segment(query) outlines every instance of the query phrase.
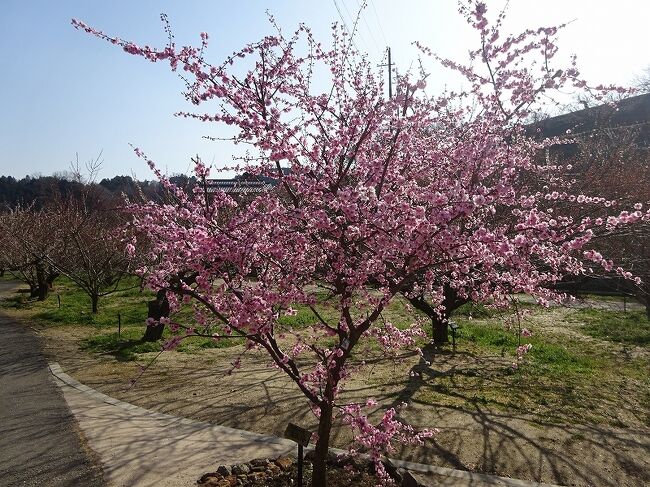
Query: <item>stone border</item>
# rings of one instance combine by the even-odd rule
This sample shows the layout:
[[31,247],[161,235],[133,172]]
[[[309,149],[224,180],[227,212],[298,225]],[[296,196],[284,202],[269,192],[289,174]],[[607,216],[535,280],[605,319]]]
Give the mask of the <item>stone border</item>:
[[[79,382],[64,372],[57,362],[48,363],[52,375],[69,386],[86,394],[97,401],[106,403],[154,419],[170,420],[185,425],[193,425],[217,429],[223,432],[231,433],[250,440],[255,443],[264,443],[291,446],[296,445],[288,440],[269,435],[264,435],[243,430],[198,421],[148,410],[135,405],[118,400],[91,388]],[[535,482],[466,471],[405,461],[387,457],[383,459],[395,467],[425,474],[430,473],[475,483],[480,482],[491,485],[506,487],[562,487],[558,485]],[[331,448],[330,451],[340,454],[346,454],[345,450]]]
[[539,483],[538,482],[495,476],[491,475],[460,470],[405,461],[396,459],[388,458],[388,460],[393,466],[415,472],[425,474],[430,473],[468,481],[471,484],[480,482],[486,484],[505,487],[563,487],[555,484]]

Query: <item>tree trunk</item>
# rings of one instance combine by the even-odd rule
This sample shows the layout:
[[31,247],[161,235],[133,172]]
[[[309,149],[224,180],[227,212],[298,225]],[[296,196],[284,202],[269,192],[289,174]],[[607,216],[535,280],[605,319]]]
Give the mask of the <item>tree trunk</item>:
[[[166,291],[160,290],[157,294],[157,299],[148,302],[148,317],[158,321],[163,317],[169,317],[170,311],[169,303],[166,296]],[[142,340],[148,342],[161,340],[165,325],[159,323],[155,325],[147,325],[144,336],[143,336]]]
[[154,325],[147,325],[144,336],[143,335],[142,341],[149,342],[153,342],[157,341],[161,339],[164,331],[164,325],[160,324]]
[[93,314],[97,314],[98,312],[98,306],[99,296],[95,294],[92,294],[91,297],[92,312]]
[[320,414],[318,430],[318,438],[315,449],[313,464],[312,487],[327,487],[327,459],[332,423],[333,405],[325,402],[320,406]]
[[415,298],[409,298],[410,303],[417,309],[427,315],[432,321],[432,340],[437,344],[443,344],[448,342],[448,329],[447,320],[450,313],[446,309],[441,317],[428,302],[421,296],[416,298]]
[[43,284],[40,284],[38,288],[38,301],[42,301],[46,300],[49,294],[49,288],[47,284],[47,283]]
[[443,301],[444,311],[439,315],[431,305],[425,300],[423,296],[413,297],[408,298],[410,303],[417,309],[432,319],[432,339],[437,346],[449,342],[448,333],[448,322],[452,312],[470,300],[459,297],[456,290],[446,285],[444,287],[444,297]]
[[44,301],[47,297],[49,293],[49,287],[45,270],[42,264],[38,263],[40,264],[36,264],[37,285],[38,285],[36,294],[39,301]]
[[449,342],[448,331],[448,316],[445,311],[443,318],[437,317],[439,316],[432,317],[432,339],[435,344],[443,344]]

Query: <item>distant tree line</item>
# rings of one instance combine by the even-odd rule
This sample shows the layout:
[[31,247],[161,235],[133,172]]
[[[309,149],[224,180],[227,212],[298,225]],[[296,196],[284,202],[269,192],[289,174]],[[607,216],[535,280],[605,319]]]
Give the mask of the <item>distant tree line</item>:
[[[26,176],[20,180],[10,176],[0,176],[0,205],[4,208],[14,208],[18,206],[28,206],[38,210],[44,208],[53,201],[71,199],[79,200],[89,185],[70,174],[63,173],[50,176]],[[116,201],[125,197],[132,201],[144,200],[159,201],[165,199],[165,190],[158,181],[138,181],[129,176],[117,176],[103,179],[98,183],[93,183],[93,193],[95,198],[104,201]],[[191,189],[196,183],[196,178],[183,175],[176,175],[169,178],[173,183],[182,188]]]

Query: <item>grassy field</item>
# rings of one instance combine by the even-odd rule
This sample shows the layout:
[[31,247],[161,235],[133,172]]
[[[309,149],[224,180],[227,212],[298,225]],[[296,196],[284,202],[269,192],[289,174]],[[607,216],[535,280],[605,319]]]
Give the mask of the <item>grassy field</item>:
[[[0,304],[4,309],[15,312],[44,327],[73,327],[87,329],[89,337],[79,344],[81,348],[95,353],[114,355],[117,360],[128,361],[137,360],[138,354],[161,351],[161,342],[142,342],[147,314],[147,301],[154,299],[154,292],[140,289],[139,282],[136,278],[129,278],[122,283],[118,291],[100,299],[98,314],[91,313],[90,299],[80,288],[67,278],[61,277],[55,283],[54,289],[46,301],[41,302],[29,299],[27,293],[19,293]],[[200,337],[187,337],[176,350],[183,352],[188,352],[208,348],[222,348],[234,344],[228,340],[216,341]],[[168,338],[170,333],[166,330],[163,337]],[[189,313],[185,312],[183,318],[187,319]]]
[[629,345],[633,345],[646,346],[650,345],[650,322],[646,317],[645,312],[640,310],[630,311],[623,313],[605,310],[585,309],[581,309],[576,313],[575,320],[584,323],[582,328],[586,334],[593,337]]
[[[511,312],[477,305],[465,305],[452,316],[459,325],[456,351],[450,345],[435,349],[422,340],[423,358],[414,353],[383,359],[376,345],[358,349],[353,358],[369,365],[347,383],[341,400],[356,401],[375,396],[379,403],[378,411],[408,402],[404,419],[417,427],[439,427],[443,431],[421,451],[405,450],[397,455],[408,460],[567,485],[647,486],[647,453],[650,422],[650,324],[639,307],[628,304],[626,313],[615,299],[593,298],[575,308],[556,307],[545,309],[526,302],[519,306],[527,311],[521,326],[530,329],[534,335],[520,338],[516,330],[505,328]],[[70,281],[59,279],[51,296],[44,302],[29,300],[24,292],[0,302],[3,312],[32,324],[45,339],[48,359],[58,361],[73,377],[109,395],[154,410],[266,434],[281,435],[288,420],[315,427],[301,395],[284,375],[271,367],[263,353],[247,353],[240,372],[230,375],[224,373],[243,352],[240,340],[187,339],[176,351],[164,353],[144,376],[138,374],[160,351],[162,343],[142,343],[148,301],[153,294],[140,291],[135,280],[124,284],[128,288],[103,299],[97,316],[90,313],[90,300]],[[405,301],[396,299],[382,317],[400,328],[409,326],[415,316]],[[317,319],[307,307],[297,307],[297,315],[280,318],[284,326],[306,328]],[[336,312],[323,293],[318,304],[319,314],[327,320],[336,320]],[[334,446],[345,447],[350,440],[348,428],[336,429]],[[518,363],[515,350],[521,342],[533,345],[529,353]],[[129,387],[136,376],[139,385]],[[118,336],[118,315],[122,321]],[[188,314],[176,318],[189,320]],[[374,412],[370,420],[380,419]]]
[[[534,331],[533,337],[519,338],[515,331],[506,329],[503,324],[509,312],[495,310],[479,305],[467,304],[455,312],[454,320],[460,325],[457,350],[453,355],[454,371],[449,371],[444,363],[436,364],[449,350],[431,358],[432,367],[438,367],[434,381],[418,390],[418,400],[426,403],[456,407],[471,408],[478,404],[490,405],[499,409],[537,414],[555,422],[585,420],[595,423],[624,424],[609,408],[596,405],[617,403],[623,391],[627,399],[639,404],[650,403],[650,352],[650,324],[641,310],[622,312],[594,308],[545,310],[534,305],[523,303],[529,315],[523,325]],[[52,294],[45,302],[29,300],[26,293],[19,293],[0,304],[5,308],[46,328],[65,327],[85,330],[78,347],[88,353],[113,357],[119,361],[131,361],[161,349],[161,343],[142,341],[147,313],[147,301],[154,298],[151,292],[141,290],[136,279],[124,282],[122,290],[102,299],[97,315],[91,314],[89,298],[69,280],[59,279]],[[184,340],[176,352],[197,353],[205,349],[238,346],[242,340],[213,340],[206,338],[192,337]],[[412,324],[414,313],[404,300],[396,299],[383,316],[401,329]],[[298,306],[296,315],[279,319],[286,326],[303,328],[317,321],[314,314],[308,307]],[[336,322],[336,313],[323,292],[317,309],[325,320]],[[533,347],[519,364],[516,358],[516,346],[529,342]],[[357,356],[375,352],[379,348],[371,346],[358,352]],[[646,411],[642,414],[644,424],[650,425],[650,417]],[[192,317],[187,314],[175,318],[187,323]]]

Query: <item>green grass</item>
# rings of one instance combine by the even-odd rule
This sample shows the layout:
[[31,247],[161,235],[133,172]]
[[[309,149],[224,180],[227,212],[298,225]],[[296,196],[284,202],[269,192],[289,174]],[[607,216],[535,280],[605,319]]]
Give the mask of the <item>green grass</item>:
[[599,364],[595,358],[586,351],[553,343],[546,343],[536,339],[535,343],[529,353],[531,360],[531,366],[540,369],[548,375],[553,374],[557,376],[565,376],[571,374],[593,374],[597,369]]
[[12,296],[6,298],[0,301],[0,308],[11,309],[11,308],[19,310],[29,308],[30,304],[29,292],[22,292],[23,290]]
[[190,353],[195,351],[207,349],[216,349],[227,348],[244,343],[243,339],[233,338],[235,339],[226,339],[214,340],[210,338],[198,337],[186,337],[176,349],[181,352],[186,352]]
[[461,326],[458,334],[459,340],[467,340],[492,351],[504,348],[514,348],[518,344],[516,335],[511,332],[507,332],[504,328],[485,323],[478,324],[470,322],[460,322]]
[[25,293],[18,293],[12,298],[0,303],[0,306],[19,309],[28,309],[33,313],[30,317],[48,326],[70,325],[91,326],[98,328],[118,328],[118,317],[121,318],[122,327],[137,326],[143,326],[147,316],[147,301],[154,298],[150,291],[140,291],[137,278],[125,279],[121,285],[122,290],[100,299],[99,304],[99,313],[92,314],[90,298],[69,279],[62,277],[55,281],[53,290],[45,301],[30,300]]
[[463,318],[482,319],[494,317],[500,313],[500,311],[492,308],[487,307],[484,305],[470,302],[463,305],[454,311],[453,316],[455,318],[461,317]]
[[[312,325],[318,322],[318,318],[308,306],[301,305],[297,305],[293,307],[296,311],[296,314],[291,316],[287,315],[281,316],[278,321],[282,325],[288,328],[304,328]],[[319,314],[326,322],[334,324],[338,321],[335,311],[331,306],[321,304],[315,308]]]
[[[55,283],[54,289],[47,300],[41,302],[30,299],[26,293],[19,293],[4,302],[0,302],[0,306],[27,311],[31,319],[44,326],[50,327],[69,326],[78,326],[93,329],[93,335],[81,342],[81,348],[95,353],[113,355],[119,360],[135,360],[138,354],[159,351],[163,342],[171,335],[166,329],[161,342],[142,342],[148,310],[147,302],[155,297],[151,291],[141,291],[136,278],[126,279],[121,286],[121,290],[100,299],[98,314],[92,314],[88,296],[71,281],[65,278],[59,278]],[[186,337],[175,350],[189,353],[210,348],[224,348],[239,344],[243,340],[231,339],[216,340],[202,337]],[[192,323],[192,313],[190,309],[184,309],[175,317],[185,323]]]
[[[574,423],[605,424],[621,427],[627,426],[615,415],[616,408],[602,407],[625,398],[625,404],[643,404],[643,396],[650,388],[650,384],[646,375],[650,362],[647,358],[628,358],[605,349],[601,345],[578,338],[548,334],[523,338],[520,343],[532,343],[532,348],[515,369],[510,365],[516,361],[515,350],[518,342],[516,333],[507,331],[494,320],[462,322],[455,360],[460,360],[449,372],[434,376],[421,387],[416,399],[435,407],[458,407],[471,411],[485,407],[513,413],[532,414],[545,422],[561,424],[568,422]],[[442,354],[439,362],[443,366],[450,356]],[[435,370],[437,366],[434,358],[432,366]]]
[[[556,375],[573,373],[584,374],[592,373],[595,367],[594,360],[589,351],[572,342],[558,343],[553,337],[545,337],[541,338],[534,336],[520,339],[522,344],[530,343],[532,347],[530,351],[526,356],[526,362],[542,371]],[[488,323],[464,322],[461,327],[458,341],[466,340],[478,346],[483,352],[492,353],[500,353],[504,356],[514,356],[515,350],[519,343],[516,332],[506,330],[500,326]]]
[[[623,304],[624,300],[624,297],[620,295],[598,294],[582,293],[578,293],[576,296],[580,298],[609,303],[619,303]],[[627,301],[633,300],[635,298],[627,297]]]
[[[453,372],[436,376],[421,389],[418,399],[433,406],[459,407],[471,410],[484,406],[506,411],[530,414],[546,422],[562,424],[568,422],[610,425],[614,427],[629,427],[628,419],[622,420],[617,408],[638,410],[637,416],[642,424],[650,425],[650,415],[644,405],[650,395],[650,379],[647,374],[650,367],[650,358],[646,355],[630,355],[619,347],[603,345],[584,336],[548,331],[538,331],[531,337],[521,337],[521,343],[532,343],[532,348],[515,369],[510,366],[516,359],[515,351],[519,342],[516,330],[508,331],[503,326],[504,313],[474,305],[467,305],[453,316],[461,327],[457,343],[457,356],[466,357],[453,367]],[[575,323],[571,328],[591,336],[638,346],[648,346],[648,322],[643,312],[628,312],[597,309],[566,310],[565,320]],[[535,320],[558,319],[558,313],[551,313],[540,308],[532,309],[533,331]]]
[[10,272],[9,271],[5,271],[4,273],[5,274],[0,276],[0,281],[11,281],[16,280],[15,276]]
[[[417,393],[417,399],[432,406],[461,407],[471,410],[486,407],[531,414],[550,422],[586,422],[617,425],[616,408],[604,408],[600,406],[623,400],[634,403],[641,412],[650,395],[650,380],[647,375],[650,359],[645,356],[628,356],[596,341],[577,336],[548,332],[521,339],[521,343],[532,343],[532,348],[516,370],[510,366],[516,359],[515,350],[519,342],[516,332],[505,330],[503,323],[509,311],[468,303],[453,314],[460,326],[456,356],[449,351],[437,352],[440,362],[438,374],[430,377]],[[51,296],[44,302],[32,301],[26,293],[19,293],[9,300],[0,302],[0,306],[18,309],[20,315],[49,327],[70,326],[83,327],[89,331],[80,343],[82,349],[97,355],[109,355],[120,361],[138,360],[142,354],[157,353],[170,333],[165,331],[162,342],[142,342],[147,312],[147,301],[153,299],[153,294],[133,287],[101,299],[99,314],[90,313],[90,299],[69,280],[59,279]],[[619,312],[596,309],[566,311],[562,318],[577,322],[573,328],[593,337],[647,347],[650,342],[650,325],[641,312]],[[408,327],[418,315],[404,298],[396,298],[382,314],[382,318],[399,328]],[[191,337],[182,341],[177,350],[182,353],[192,353],[209,348],[222,348],[242,344],[240,339],[215,340],[209,338]],[[297,315],[280,317],[280,324],[297,329],[308,327],[319,320],[307,306],[296,306]],[[340,317],[333,304],[322,291],[318,295],[317,312],[334,327]],[[525,302],[522,307],[531,308],[534,319],[554,319],[557,315]],[[184,323],[192,323],[192,310],[188,307],[175,317]],[[322,344],[334,346],[336,338],[325,338]],[[118,314],[122,319],[121,334],[117,334]],[[359,347],[354,356],[359,358],[367,352]],[[386,383],[386,377],[376,377],[378,386]],[[136,286],[137,280],[131,279],[124,286]],[[365,310],[356,310],[355,317],[364,316]],[[449,369],[448,359],[456,363]],[[59,308],[57,293],[62,300]]]
[[645,346],[650,345],[650,320],[648,320],[644,311],[631,311],[625,312],[589,308],[577,310],[572,318],[578,321],[586,323],[581,328],[586,334],[595,338],[631,345]]
[[[453,314],[453,318],[459,318],[486,319],[504,316],[512,313],[512,309],[508,309],[496,308],[491,306],[469,302],[454,310]],[[539,309],[537,303],[519,300],[517,306],[521,309]],[[514,295],[517,297],[521,295]]]
[[[384,320],[390,322],[396,327],[400,329],[404,329],[410,326],[418,316],[421,316],[420,312],[409,307],[409,305],[406,299],[399,297],[392,301],[382,314]],[[278,319],[280,324],[291,328],[303,328],[319,322],[317,316],[308,306],[300,305],[295,305],[296,314],[292,316],[282,316]],[[336,327],[340,317],[339,312],[335,309],[334,302],[325,299],[325,293],[317,293],[318,302],[315,307],[319,315],[331,326]],[[353,310],[352,314],[354,319],[365,316],[363,310]]]

